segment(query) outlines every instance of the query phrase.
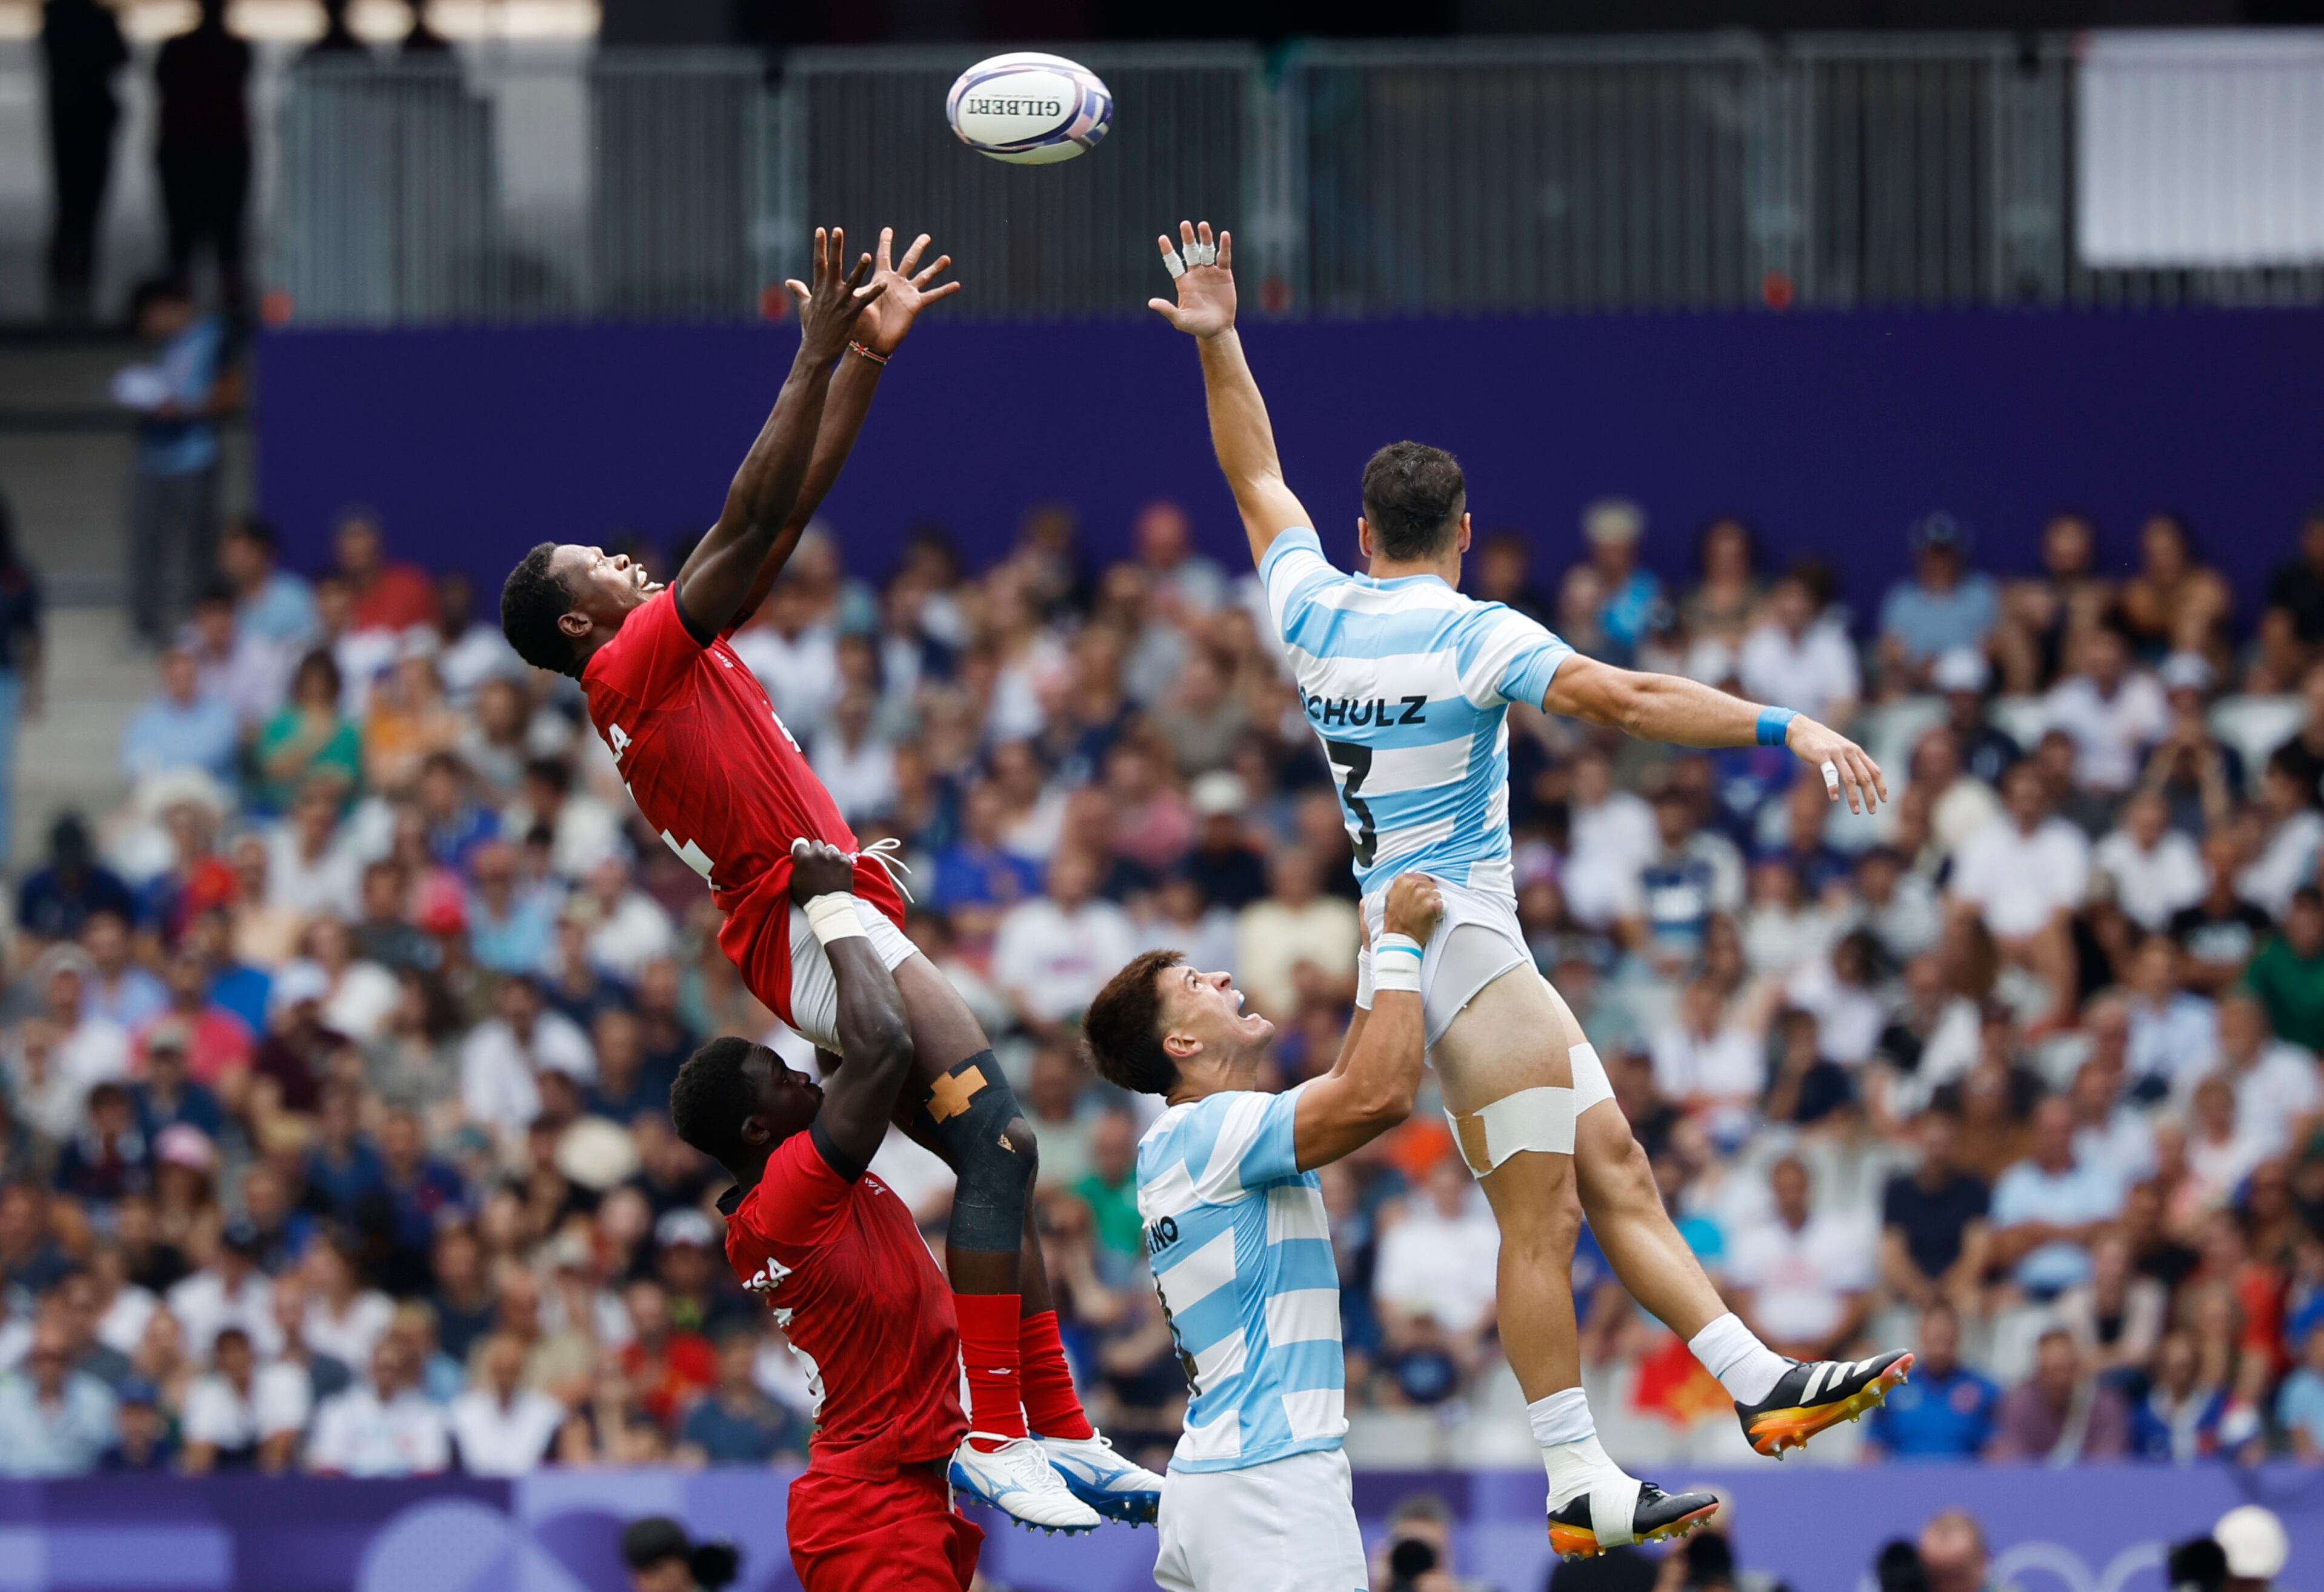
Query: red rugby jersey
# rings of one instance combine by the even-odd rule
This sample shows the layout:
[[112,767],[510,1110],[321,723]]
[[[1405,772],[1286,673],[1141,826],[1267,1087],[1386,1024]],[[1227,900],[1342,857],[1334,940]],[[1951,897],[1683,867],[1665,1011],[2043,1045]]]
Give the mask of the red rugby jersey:
[[809,1468],[864,1480],[888,1479],[907,1467],[950,1456],[969,1430],[960,1398],[959,1337],[951,1290],[902,1201],[871,1173],[851,1181],[831,1165],[812,1130],[795,1134],[776,1148],[759,1183],[746,1192],[732,1190],[719,1201],[727,1219],[726,1253],[736,1277],[766,1302],[795,1348],[811,1360],[819,1404]]
[[[593,654],[580,676],[591,721],[610,749],[636,805],[672,850],[708,882],[725,920],[719,941],[759,999],[790,1021],[788,895],[792,841],[804,836],[854,852],[859,842],[751,671],[723,636],[705,648],[679,619],[673,584],[630,612],[618,633]],[[903,899],[883,866],[858,859],[853,891],[901,925]]]

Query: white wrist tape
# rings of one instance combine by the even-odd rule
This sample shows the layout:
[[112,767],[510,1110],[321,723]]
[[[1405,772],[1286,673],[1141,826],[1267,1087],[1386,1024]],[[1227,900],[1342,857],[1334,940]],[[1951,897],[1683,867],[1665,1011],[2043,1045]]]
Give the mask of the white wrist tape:
[[1372,988],[1375,992],[1397,991],[1418,993],[1421,989],[1422,948],[1408,935],[1391,933],[1383,934],[1372,948]]
[[850,894],[832,893],[813,897],[805,905],[804,912],[819,943],[826,947],[841,940],[868,936],[856,912],[856,898]]
[[1361,946],[1359,951],[1357,965],[1357,978],[1354,1006],[1360,1010],[1369,1011],[1373,1005],[1374,990],[1374,966],[1370,946]]

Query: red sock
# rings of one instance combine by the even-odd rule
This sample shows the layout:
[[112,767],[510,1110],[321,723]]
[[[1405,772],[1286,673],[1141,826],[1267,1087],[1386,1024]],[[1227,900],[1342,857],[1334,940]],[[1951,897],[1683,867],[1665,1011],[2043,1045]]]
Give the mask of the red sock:
[[[1020,1398],[1019,1367],[1019,1314],[1021,1302],[1018,1294],[954,1294],[971,1403],[969,1421],[973,1432],[1000,1440],[1023,1438],[1028,1434]],[[986,1451],[999,1446],[997,1442],[979,1446]]]
[[1023,1403],[1030,1429],[1044,1437],[1080,1440],[1095,1435],[1079,1401],[1061,1340],[1056,1312],[1053,1310],[1024,1317],[1019,1323],[1018,1338]]

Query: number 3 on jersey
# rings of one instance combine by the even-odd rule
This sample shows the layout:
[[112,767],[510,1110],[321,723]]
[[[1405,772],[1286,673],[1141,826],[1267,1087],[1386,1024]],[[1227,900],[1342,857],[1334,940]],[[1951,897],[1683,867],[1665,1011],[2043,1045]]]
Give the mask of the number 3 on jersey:
[[1358,821],[1359,830],[1353,843],[1354,860],[1359,866],[1369,868],[1374,861],[1378,842],[1377,826],[1370,805],[1358,793],[1371,768],[1374,750],[1369,744],[1327,740],[1323,742],[1333,766],[1346,770],[1340,788],[1343,802]]

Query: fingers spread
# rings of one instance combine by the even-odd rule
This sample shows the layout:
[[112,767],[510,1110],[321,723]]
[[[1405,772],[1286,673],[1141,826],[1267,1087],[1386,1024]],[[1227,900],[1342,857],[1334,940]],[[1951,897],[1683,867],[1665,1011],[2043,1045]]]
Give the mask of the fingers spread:
[[898,268],[902,274],[909,275],[915,271],[922,253],[931,241],[929,235],[923,233],[916,237],[908,248]]
[[[925,288],[953,263],[949,255],[941,255],[933,262],[911,276],[910,280],[915,287]],[[917,244],[912,254],[907,256],[904,269],[908,271],[918,252]]]
[[923,303],[932,302],[959,291],[963,285],[960,281],[955,281],[935,287],[923,292],[921,296]]

